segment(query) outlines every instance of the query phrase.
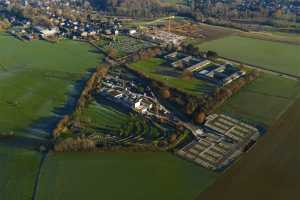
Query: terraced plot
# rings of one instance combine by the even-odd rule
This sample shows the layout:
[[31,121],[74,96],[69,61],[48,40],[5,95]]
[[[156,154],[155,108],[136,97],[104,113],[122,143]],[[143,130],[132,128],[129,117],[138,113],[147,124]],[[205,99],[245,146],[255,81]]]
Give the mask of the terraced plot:
[[117,57],[122,57],[127,55],[138,51],[142,49],[154,46],[152,43],[145,41],[126,36],[118,36],[115,41],[106,40],[104,39],[100,40],[99,45],[105,51],[110,50],[108,49],[113,48],[117,50]]
[[[92,102],[84,111],[80,117],[81,123],[90,131],[103,134],[116,135],[122,138],[135,137],[143,137],[149,139],[156,139],[162,137],[163,139],[168,132],[161,131],[165,129],[159,126],[159,125],[147,122],[141,117],[134,114],[129,111],[122,108],[122,106],[117,108],[117,105],[107,100],[102,99],[97,102]],[[169,132],[174,130],[170,129]]]

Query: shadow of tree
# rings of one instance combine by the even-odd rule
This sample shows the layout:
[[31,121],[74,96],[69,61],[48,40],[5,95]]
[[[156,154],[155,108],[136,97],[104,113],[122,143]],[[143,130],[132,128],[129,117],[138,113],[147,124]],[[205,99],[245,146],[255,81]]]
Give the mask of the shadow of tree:
[[68,98],[65,104],[61,106],[55,107],[52,112],[52,115],[47,117],[43,117],[33,122],[27,130],[28,132],[29,130],[31,136],[38,137],[45,139],[50,139],[51,137],[52,131],[55,127],[59,120],[65,115],[71,114],[74,110],[78,99],[84,87],[85,83],[88,79],[90,75],[96,69],[90,68],[87,72],[80,80],[75,81],[75,82],[71,91],[67,94]]

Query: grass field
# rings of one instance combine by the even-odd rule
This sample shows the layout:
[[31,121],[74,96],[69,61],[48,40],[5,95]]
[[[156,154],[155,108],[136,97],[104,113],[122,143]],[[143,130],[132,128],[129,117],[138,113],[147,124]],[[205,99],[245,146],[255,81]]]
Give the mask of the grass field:
[[[300,184],[300,175],[299,171],[300,165],[300,160],[299,156],[300,148],[300,134],[299,136],[300,125],[299,121],[300,115],[300,100],[298,99],[274,126],[270,130],[268,134],[259,140],[255,148],[246,154],[234,165],[219,178],[209,189],[199,196],[199,200],[207,199],[212,200],[217,200],[221,199],[228,200],[240,200],[238,199],[249,200],[257,199],[261,200],[270,199],[275,200],[298,199]],[[268,104],[267,100],[264,105]]]
[[225,38],[212,41],[204,43],[199,46],[200,50],[212,50],[217,52],[221,56],[260,66],[277,71],[300,76],[300,58],[299,54],[300,50],[300,45],[292,45],[284,43],[274,42],[261,40],[242,37],[236,36],[231,36]]
[[219,108],[218,112],[226,113],[234,116],[240,118],[242,118],[251,122],[255,122],[260,124],[269,126],[276,120],[286,111],[288,107],[296,98],[300,93],[300,82],[281,77],[273,75],[264,74],[259,78],[249,85],[244,88],[238,93],[228,100],[223,106]]
[[0,109],[0,132],[13,131],[17,133],[31,133],[37,130],[37,132],[43,131],[52,126],[55,120],[53,113],[57,113],[62,112],[62,108],[67,108],[65,104],[72,101],[71,96],[75,91],[73,90],[75,82],[82,79],[87,70],[95,67],[100,62],[100,58],[99,54],[94,53],[92,48],[88,44],[76,42],[68,40],[64,40],[56,44],[53,44],[43,41],[24,42],[16,39],[4,33],[0,33],[0,92]]
[[163,59],[157,58],[150,58],[152,59],[143,60],[130,64],[131,67],[135,70],[143,72],[147,76],[156,80],[164,82],[168,86],[177,88],[183,91],[193,94],[199,94],[208,93],[212,91],[213,86],[203,81],[199,80],[195,78],[187,79],[183,79],[180,74],[180,72],[178,72],[174,69],[165,65],[165,61]]
[[101,104],[94,102],[92,102],[84,111],[80,117],[81,121],[88,124],[93,127],[101,128],[105,128],[113,132],[113,131],[121,128],[121,126],[126,125],[129,121],[130,117],[128,113],[125,113],[116,109],[112,106]]
[[10,147],[5,146],[1,144],[0,147],[0,200],[31,200],[34,187],[34,183],[36,176],[41,156],[36,152],[31,151],[23,149],[18,149]]
[[194,200],[198,194],[214,181],[216,175],[193,164],[182,160],[168,153],[92,153],[88,154],[84,153],[70,153],[70,154],[51,155],[46,162],[42,174],[40,188],[37,200],[47,200],[70,199],[75,200],[92,199],[118,200],[116,199],[145,200]]

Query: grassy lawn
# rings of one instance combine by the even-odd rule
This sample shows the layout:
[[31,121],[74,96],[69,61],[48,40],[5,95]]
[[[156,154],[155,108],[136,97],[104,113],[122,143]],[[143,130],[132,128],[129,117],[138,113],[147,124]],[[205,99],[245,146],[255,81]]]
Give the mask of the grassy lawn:
[[157,58],[150,58],[152,59],[142,60],[131,64],[132,69],[143,72],[145,75],[153,79],[164,82],[168,86],[177,88],[181,90],[195,95],[202,94],[206,92],[208,93],[213,90],[212,89],[213,86],[206,83],[206,82],[199,80],[195,78],[188,79],[184,79],[180,77],[180,72],[178,72],[174,69],[168,66],[164,65],[165,61],[163,59]]
[[37,200],[46,200],[71,199],[73,200],[92,199],[118,200],[116,199],[145,200],[194,200],[198,194],[215,181],[215,174],[186,161],[180,159],[168,153],[92,153],[88,154],[84,153],[69,153],[67,154],[53,155],[48,158],[43,169],[40,188]]
[[23,149],[18,149],[4,146],[0,144],[0,200],[31,200],[34,187],[34,183],[36,176],[41,156],[36,152],[31,151]]
[[300,58],[299,54],[300,50],[300,46],[283,43],[267,41],[236,36],[232,36],[212,41],[204,43],[199,46],[200,50],[212,50],[217,52],[221,56],[229,58],[238,60],[244,62],[261,66],[274,70],[286,73],[300,76]]
[[100,104],[96,102],[92,102],[84,111],[80,117],[81,122],[88,124],[91,127],[100,129],[104,129],[113,133],[114,131],[118,131],[122,126],[126,126],[130,119],[130,115],[121,111],[118,110],[112,106],[103,104]]
[[238,93],[227,101],[218,111],[227,113],[236,117],[240,117],[246,120],[266,125],[270,125],[283,114],[291,103],[293,102],[300,93],[300,83],[296,81],[277,76],[264,74],[258,79],[249,85],[244,88]]
[[74,86],[75,82],[82,79],[88,69],[96,67],[100,60],[100,56],[92,51],[94,50],[88,44],[76,42],[68,40],[64,40],[56,44],[53,44],[43,41],[24,42],[16,39],[4,33],[0,33],[0,92],[0,109],[0,132],[13,131],[17,133],[27,134],[36,131],[49,129],[54,123],[53,113],[62,112],[61,108],[65,107],[66,102],[72,102],[73,99],[69,96],[75,93]]

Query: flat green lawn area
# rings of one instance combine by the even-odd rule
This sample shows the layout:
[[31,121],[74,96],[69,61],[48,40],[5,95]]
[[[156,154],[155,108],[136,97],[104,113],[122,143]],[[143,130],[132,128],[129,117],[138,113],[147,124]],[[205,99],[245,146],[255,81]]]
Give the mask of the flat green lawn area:
[[300,50],[300,46],[283,43],[267,41],[236,36],[232,36],[224,38],[204,43],[199,46],[200,50],[212,50],[217,52],[221,56],[229,58],[238,60],[244,62],[261,66],[270,69],[286,73],[300,76],[300,58],[299,54]]
[[247,120],[269,126],[284,113],[287,109],[290,104],[296,100],[296,98],[300,93],[300,82],[292,80],[277,76],[264,74],[258,79],[249,85],[244,88],[238,93],[227,101],[218,111],[227,113],[236,117],[240,117]]
[[40,132],[47,129],[54,124],[53,118],[53,113],[64,107],[67,102],[71,102],[70,94],[75,93],[73,85],[76,81],[82,79],[88,69],[96,67],[100,61],[101,56],[93,52],[95,50],[87,44],[68,40],[63,40],[56,44],[52,44],[44,41],[40,41],[24,42],[16,39],[4,33],[0,33],[0,127],[0,132],[13,131],[17,133],[27,134],[37,130]]
[[32,200],[32,196],[34,187],[34,183],[36,176],[41,156],[36,152],[31,151],[22,149],[18,149],[7,147],[0,145],[0,200]]
[[80,121],[89,125],[90,126],[94,128],[98,128],[107,130],[113,133],[114,131],[118,131],[122,126],[126,126],[126,124],[128,124],[130,116],[129,114],[118,110],[113,106],[102,104],[100,104],[96,102],[93,102],[85,109],[80,117]]
[[199,80],[195,78],[188,79],[184,79],[180,77],[180,72],[178,72],[174,69],[164,64],[166,62],[162,59],[158,58],[150,58],[152,59],[143,60],[130,64],[131,68],[142,72],[147,76],[153,79],[164,82],[168,86],[177,88],[183,91],[193,94],[202,94],[206,92],[208,93],[212,91],[213,86],[203,81]]
[[47,200],[70,199],[74,200],[91,199],[117,200],[121,199],[136,200],[194,200],[198,194],[215,181],[215,174],[197,166],[192,163],[182,160],[168,153],[73,153],[54,155],[50,156],[46,162],[42,172],[40,188],[37,200]]

